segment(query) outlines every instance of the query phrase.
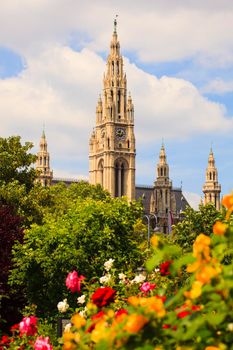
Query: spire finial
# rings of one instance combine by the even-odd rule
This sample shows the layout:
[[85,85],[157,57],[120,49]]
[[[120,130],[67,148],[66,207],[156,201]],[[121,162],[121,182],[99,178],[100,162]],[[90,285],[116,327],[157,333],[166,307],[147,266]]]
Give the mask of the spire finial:
[[210,153],[213,153],[213,141],[211,141]]
[[164,148],[164,137],[162,137],[162,148]]
[[45,123],[43,123],[43,126],[42,137],[45,138]]
[[116,15],[114,21],[114,34],[117,34],[117,19],[118,15]]

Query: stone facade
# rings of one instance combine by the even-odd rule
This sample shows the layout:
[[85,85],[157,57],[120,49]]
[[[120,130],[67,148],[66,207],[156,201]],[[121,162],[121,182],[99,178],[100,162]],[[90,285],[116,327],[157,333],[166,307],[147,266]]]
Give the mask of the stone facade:
[[100,95],[96,109],[96,125],[90,138],[89,147],[89,175],[91,184],[101,184],[104,189],[108,190],[113,197],[127,196],[130,202],[135,198],[135,158],[136,152],[135,147],[134,124],[134,108],[131,96],[127,94],[127,81],[126,76],[123,70],[123,59],[120,52],[120,44],[118,39],[115,20],[114,25],[114,30],[110,46],[110,53],[107,60],[107,70],[103,80],[103,100]]

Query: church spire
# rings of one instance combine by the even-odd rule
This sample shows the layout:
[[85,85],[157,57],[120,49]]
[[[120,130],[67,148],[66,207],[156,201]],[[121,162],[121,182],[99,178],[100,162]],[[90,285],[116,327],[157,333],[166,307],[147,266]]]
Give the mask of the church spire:
[[215,160],[212,148],[212,146],[211,146],[209,155],[208,160],[208,164],[206,170],[206,179],[205,183],[203,187],[204,199],[204,205],[208,203],[213,203],[218,211],[220,208],[220,198],[221,186],[218,182],[218,173],[217,169],[215,165]]
[[127,96],[127,81],[123,66],[123,58],[120,51],[120,43],[118,39],[117,28],[117,18],[115,18],[112,36],[110,44],[110,51],[107,60],[107,66],[103,81],[103,97],[98,99],[96,110],[96,125],[94,133],[92,133],[89,144],[90,148],[89,156],[90,162],[90,183],[95,184],[100,183],[104,189],[109,191],[113,197],[127,196],[129,200],[135,199],[135,147],[134,124],[134,106],[131,96]]
[[44,129],[43,127],[42,137],[41,135],[40,144],[40,149],[38,153],[37,154],[36,169],[38,173],[38,182],[39,182],[44,186],[51,185],[51,181],[53,177],[53,173],[50,169],[50,158],[49,153],[47,150],[47,142]]

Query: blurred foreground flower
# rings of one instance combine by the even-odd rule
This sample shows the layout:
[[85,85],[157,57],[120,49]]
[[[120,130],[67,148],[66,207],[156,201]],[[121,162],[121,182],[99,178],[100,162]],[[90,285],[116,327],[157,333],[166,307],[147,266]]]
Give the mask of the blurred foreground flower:
[[24,334],[26,334],[28,336],[34,336],[37,332],[37,318],[34,316],[30,316],[28,317],[24,317],[22,321],[19,324],[19,330],[21,335]]
[[50,341],[49,337],[42,338],[44,337],[41,336],[37,338],[34,345],[34,349],[37,350],[51,350],[53,349],[51,343],[50,345]]

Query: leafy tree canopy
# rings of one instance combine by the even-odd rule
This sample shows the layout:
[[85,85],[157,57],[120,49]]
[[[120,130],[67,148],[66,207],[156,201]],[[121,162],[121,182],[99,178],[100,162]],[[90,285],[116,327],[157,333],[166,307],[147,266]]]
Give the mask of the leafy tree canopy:
[[[130,204],[124,199],[113,199],[107,196],[106,200],[101,200],[90,198],[78,198],[67,208],[65,214],[58,216],[48,212],[45,216],[43,225],[34,225],[25,233],[24,244],[17,244],[14,253],[15,266],[11,275],[11,284],[21,289],[24,287],[28,302],[38,304],[38,310],[43,311],[45,315],[56,311],[57,302],[68,296],[64,284],[67,273],[75,269],[89,279],[96,276],[100,276],[104,272],[103,267],[104,262],[110,258],[116,259],[114,265],[122,271],[127,268],[135,268],[141,265],[142,256],[134,239],[133,228],[136,219],[141,216],[141,206],[137,203]],[[71,189],[72,194],[75,189]]]
[[36,172],[32,165],[36,160],[36,156],[29,152],[33,146],[32,142],[27,142],[23,145],[21,144],[21,140],[20,136],[12,136],[8,138],[0,138],[0,183],[9,183],[16,180],[21,184],[25,185],[27,190],[31,189],[32,186],[36,177]]
[[213,225],[217,220],[221,220],[223,218],[223,214],[216,209],[213,204],[210,203],[206,205],[200,205],[198,212],[189,206],[184,213],[184,217],[182,221],[175,225],[173,229],[174,239],[185,251],[192,251],[192,246],[197,236],[201,233],[203,233],[209,236],[211,235]]

